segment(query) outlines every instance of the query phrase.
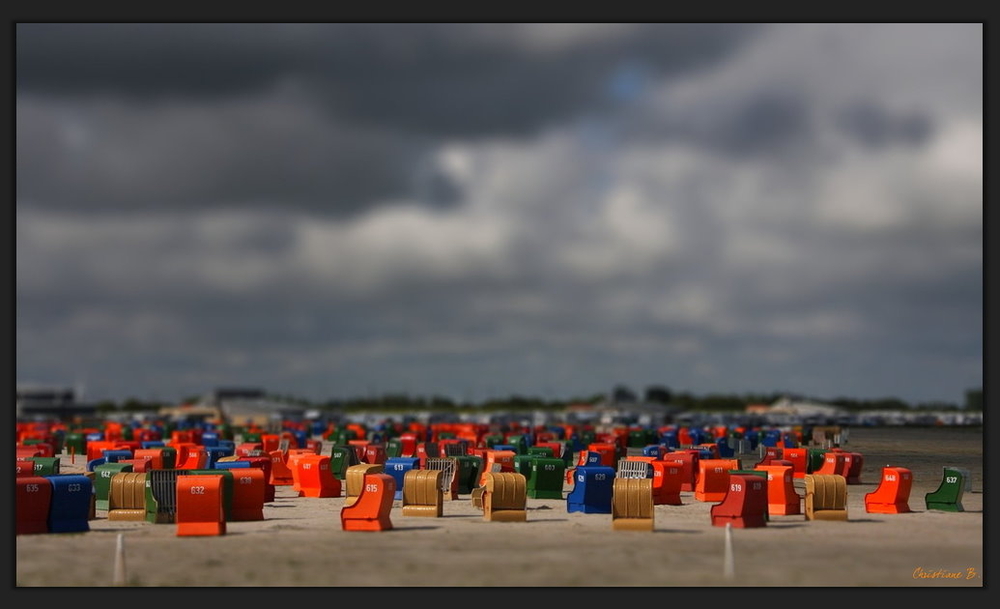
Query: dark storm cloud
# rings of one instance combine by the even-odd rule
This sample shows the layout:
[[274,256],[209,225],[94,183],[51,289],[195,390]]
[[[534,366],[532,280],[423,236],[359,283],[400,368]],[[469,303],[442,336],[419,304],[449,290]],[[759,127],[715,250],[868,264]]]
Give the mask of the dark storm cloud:
[[[378,130],[363,130],[316,115],[314,109],[279,101],[171,107],[153,113],[127,106],[85,105],[76,107],[23,97],[18,103],[17,174],[19,199],[31,205],[68,209],[120,210],[127,211],[218,207],[307,209],[330,215],[348,215],[366,207],[374,200],[410,193],[419,178],[411,167],[428,148],[414,138],[397,138]],[[456,198],[424,197],[427,203],[444,205]]]
[[313,63],[299,46],[301,39],[294,32],[305,34],[311,29],[269,24],[111,24],[18,24],[16,31],[17,40],[16,81],[19,91],[35,92],[54,97],[73,96],[101,96],[124,97],[144,102],[194,96],[202,98],[252,94],[272,86],[277,78],[289,73],[292,66]]
[[799,390],[818,395],[936,397],[951,400],[978,382],[982,353],[981,74],[974,27],[684,24],[365,25],[139,25],[18,26],[17,167],[18,378],[63,384],[85,375],[95,396],[190,395],[221,384],[246,384],[319,399],[383,390],[486,395],[591,393],[623,382],[638,390],[653,382],[695,392]]
[[679,74],[711,64],[736,51],[760,26],[752,25],[642,24],[629,27],[628,36],[593,36],[578,44],[544,45],[545,32],[533,33],[518,25],[496,24],[20,24],[17,30],[17,83],[19,92],[57,97],[108,96],[144,103],[255,95],[290,80],[321,94],[332,111],[345,118],[438,134],[471,135],[522,133],[600,102],[608,93],[609,80],[619,67],[639,56],[653,76]]
[[567,27],[476,24],[20,24],[17,29],[17,178],[21,204],[67,209],[128,210],[183,208],[278,206],[343,217],[403,197],[443,209],[462,201],[462,189],[428,161],[442,138],[526,135],[542,127],[606,106],[613,99],[616,70],[632,73],[638,56],[647,79],[675,75],[706,67],[736,51],[760,26],[625,25],[626,35],[564,32],[569,42],[553,36]]
[[[757,30],[757,26],[725,26],[718,28],[689,25],[637,25],[627,38],[594,39],[592,43],[549,52],[517,46],[480,46],[471,43],[471,34],[452,36],[453,28],[442,27],[424,31],[390,31],[388,35],[416,35],[419,39],[406,47],[420,49],[412,56],[385,52],[377,33],[374,44],[379,44],[372,56],[369,75],[352,82],[350,87],[341,87],[340,72],[334,67],[315,82],[328,91],[326,97],[345,115],[382,124],[431,133],[471,137],[502,134],[507,136],[528,134],[555,121],[566,121],[578,115],[607,105],[615,96],[614,79],[620,70],[629,70],[639,57],[650,78],[676,76],[707,67],[736,51]],[[500,28],[504,26],[478,26],[472,30]]]
[[742,93],[738,98],[701,100],[697,107],[672,103],[669,99],[661,106],[639,109],[638,113],[629,109],[616,116],[616,121],[623,137],[633,141],[644,141],[653,144],[667,142],[686,145],[719,155],[737,158],[759,158],[778,157],[805,160],[801,155],[814,156],[809,152],[815,137],[815,122],[810,110],[811,101],[800,92],[781,88],[763,86]]
[[806,102],[801,97],[783,97],[766,95],[746,103],[720,133],[725,135],[719,139],[721,145],[740,154],[757,154],[779,146],[789,140],[799,138],[808,130],[808,114]]
[[889,112],[875,102],[855,102],[842,109],[837,118],[838,125],[844,132],[870,147],[880,147],[895,144],[915,146],[926,142],[933,132],[932,119],[924,114],[913,112],[902,114]]

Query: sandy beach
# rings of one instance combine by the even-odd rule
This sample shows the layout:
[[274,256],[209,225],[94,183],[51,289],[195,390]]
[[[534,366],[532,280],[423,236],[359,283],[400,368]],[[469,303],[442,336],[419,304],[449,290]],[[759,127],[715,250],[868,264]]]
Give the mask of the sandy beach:
[[[265,504],[263,521],[228,522],[224,536],[178,537],[175,525],[109,520],[99,511],[86,533],[18,535],[15,539],[15,587],[109,587],[114,585],[117,542],[121,535],[127,587],[757,587],[985,587],[983,429],[953,427],[921,428],[852,428],[845,449],[864,455],[861,484],[848,485],[848,521],[807,521],[803,515],[771,516],[766,527],[731,529],[731,577],[726,577],[726,528],[711,525],[710,503],[695,500],[693,492],[682,492],[682,505],[655,505],[653,532],[613,530],[611,514],[567,513],[566,500],[527,499],[527,522],[489,522],[466,494],[444,504],[443,518],[402,516],[400,500],[393,505],[391,531],[359,532],[341,530],[340,513],[345,498],[298,498],[290,487],[277,487],[275,501]],[[909,468],[914,475],[907,514],[870,514],[865,511],[864,496],[875,489],[885,465]],[[944,465],[970,470],[972,485],[963,497],[964,512],[927,511],[924,496],[939,486]],[[62,473],[75,471],[67,460]]]

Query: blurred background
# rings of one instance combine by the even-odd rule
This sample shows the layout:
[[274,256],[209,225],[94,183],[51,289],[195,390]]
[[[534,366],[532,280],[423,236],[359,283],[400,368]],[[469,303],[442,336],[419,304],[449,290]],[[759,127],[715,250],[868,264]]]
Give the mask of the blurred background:
[[689,394],[792,395],[964,406],[983,381],[983,24],[395,24],[19,23],[16,27],[16,371],[18,386],[72,388],[77,400],[179,402],[219,387],[252,387],[305,402],[404,396],[473,404],[512,394],[545,401]]

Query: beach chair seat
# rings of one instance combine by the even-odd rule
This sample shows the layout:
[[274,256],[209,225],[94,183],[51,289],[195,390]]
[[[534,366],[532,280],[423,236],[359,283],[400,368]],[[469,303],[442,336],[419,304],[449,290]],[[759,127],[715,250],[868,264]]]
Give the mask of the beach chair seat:
[[805,489],[804,504],[805,519],[810,520],[848,520],[847,495],[846,479],[839,475],[827,475],[808,474],[804,477]]
[[194,430],[190,429],[173,429],[170,434],[170,443],[172,446],[176,446],[180,444],[196,444]]
[[515,454],[513,462],[514,466],[513,471],[524,475],[526,479],[530,481],[531,473],[531,467],[534,460],[535,456],[527,454]]
[[264,452],[270,454],[277,450],[285,453],[289,444],[286,440],[285,448],[282,448],[282,435],[274,433],[261,433],[259,441],[262,443]]
[[329,497],[340,497],[342,493],[342,484],[333,474],[330,468],[330,456],[311,453],[299,455],[295,464],[299,485],[299,496],[304,497],[324,498]]
[[486,472],[485,476],[484,491],[482,495],[482,501],[485,521],[517,522],[527,521],[526,502],[526,478],[521,474],[514,472],[504,472]]
[[385,445],[381,443],[369,443],[365,448],[365,449],[362,461],[369,464],[384,464],[388,458]]
[[385,461],[383,465],[383,471],[394,478],[396,482],[394,500],[401,500],[404,486],[404,479],[407,472],[416,469],[426,469],[422,467],[423,461],[418,457],[396,457]]
[[279,449],[274,449],[269,451],[264,450],[269,456],[271,460],[271,464],[270,483],[275,486],[294,486],[294,476],[291,469],[288,465],[285,452]]
[[67,533],[86,532],[90,530],[89,521],[92,515],[93,505],[93,483],[90,477],[83,474],[58,474],[47,477],[52,487],[52,491],[48,521],[48,529],[50,533]]
[[635,448],[640,449],[649,444],[649,434],[647,430],[643,429],[639,429],[628,429],[626,437],[626,448]]
[[716,437],[715,444],[719,458],[735,458],[736,454],[736,451],[728,436]]
[[134,455],[136,459],[149,459],[150,463],[147,464],[147,470],[156,469],[175,469],[176,449],[169,447],[161,446],[157,447],[141,448],[135,451]]
[[592,442],[586,446],[586,452],[597,453],[600,457],[600,464],[615,468],[619,457],[618,452],[617,444],[610,442]]
[[514,460],[516,454],[513,450],[495,449],[486,449],[483,467],[478,486],[485,485],[487,474],[494,472],[502,472],[515,473]]
[[845,473],[843,474],[847,480],[847,484],[852,485],[861,484],[861,476],[864,460],[863,454],[856,452],[846,451],[834,447],[833,452],[840,452],[845,455]]
[[267,503],[275,501],[275,486],[270,482],[271,478],[270,473],[272,462],[269,456],[248,456],[246,457],[240,457],[239,460],[247,462],[251,467],[260,469],[264,472],[265,488],[265,495],[264,502]]
[[233,481],[233,492],[228,519],[232,521],[258,521],[264,519],[263,508],[266,496],[266,477],[263,469],[256,467],[245,467],[241,468],[228,468],[232,475]]
[[35,475],[44,477],[60,475],[60,457],[55,457],[35,456],[28,459],[33,463],[33,470]]
[[[807,465],[807,473],[821,473],[818,471],[824,467],[825,460],[827,453],[832,452],[829,448],[823,448],[810,447],[806,449],[808,454]],[[832,471],[831,473],[847,476],[844,472],[838,471]]]
[[301,492],[300,471],[298,467],[298,463],[300,458],[306,455],[311,455],[315,454],[312,450],[298,449],[290,449],[285,458],[285,463],[291,473],[292,483],[292,491],[301,497]]
[[442,499],[448,501],[458,499],[458,490],[459,486],[458,471],[458,457],[451,456],[449,457],[427,458],[426,470],[438,470],[442,472],[440,483],[442,494]]
[[426,458],[439,457],[440,455],[440,450],[437,442],[434,441],[418,442],[414,456],[418,458],[420,464],[418,468],[425,469]]
[[206,465],[205,468],[210,469],[214,468],[219,459],[236,455],[235,454],[235,450],[229,446],[219,445],[207,446],[204,449],[207,455]]
[[565,469],[565,463],[562,459],[553,457],[531,456],[529,475],[527,479],[527,496],[536,499],[563,499],[563,492]]
[[443,513],[443,493],[441,487],[444,472],[440,469],[411,469],[404,474],[402,500],[402,516],[435,517],[441,517]]
[[522,433],[515,433],[508,435],[505,441],[505,445],[517,455],[526,455],[528,447],[531,445],[528,436]]
[[27,438],[17,444],[16,448],[19,454],[23,450],[33,454],[27,456],[52,457],[56,456],[53,443],[45,441],[41,439],[27,439]]
[[602,465],[577,466],[574,471],[574,484],[566,499],[567,503],[567,512],[574,512],[612,514],[612,508],[613,486],[616,472],[614,468]]
[[[341,510],[342,531],[387,531],[393,528],[390,515],[395,493],[395,477],[384,473],[368,473],[363,475],[362,485],[357,500],[350,505],[345,505]],[[373,467],[382,467],[378,464],[364,464]]]
[[232,511],[233,501],[235,494],[235,479],[233,473],[236,470],[226,469],[203,469],[201,470],[180,470],[181,478],[185,475],[215,475],[222,478],[223,508],[223,516],[227,522],[232,520]]
[[94,476],[93,485],[95,497],[95,509],[99,511],[107,511],[109,506],[109,497],[112,477],[119,473],[132,472],[132,464],[128,463],[103,463],[94,467]]
[[740,469],[739,459],[699,459],[699,476],[695,488],[694,498],[699,501],[708,502],[719,502],[723,500],[729,488],[729,470]]
[[150,467],[152,460],[150,457],[144,457],[142,458],[137,458],[122,460],[121,463],[126,463],[132,465],[132,472],[143,473],[147,472],[152,467]]
[[650,444],[642,447],[642,456],[651,457],[655,459],[659,459],[668,451],[666,446],[661,444]]
[[779,464],[759,465],[754,469],[766,473],[767,487],[767,505],[769,514],[778,515],[801,515],[801,497],[794,488],[793,466],[784,461]]
[[390,458],[402,456],[402,441],[398,438],[388,438],[385,444],[386,459]]
[[644,479],[653,477],[653,471],[650,462],[653,459],[649,457],[630,456],[618,460],[615,476],[617,478],[625,478]]
[[681,480],[681,491],[688,492],[694,492],[700,473],[700,451],[682,448],[665,454],[660,458],[665,462],[678,464],[682,469]]
[[182,470],[174,469],[154,469],[147,473],[148,481],[146,492],[146,521],[155,524],[174,524],[176,520],[176,499],[177,479]]
[[769,465],[774,460],[778,460],[782,459],[783,449],[774,446],[766,447],[762,444],[761,445],[763,452],[760,461],[755,464],[755,468],[761,465]]
[[409,457],[416,456],[418,437],[416,433],[410,432],[399,435],[400,448],[399,454],[394,456]]
[[821,467],[812,473],[823,475],[830,475],[834,474],[846,477],[845,464],[845,455],[838,452],[830,451],[825,453]]
[[475,455],[465,455],[467,456],[455,457],[458,469],[456,475],[458,479],[457,491],[459,495],[470,494],[477,487],[484,467],[484,461],[482,457]]
[[809,473],[808,469],[809,457],[808,448],[796,447],[791,447],[785,446],[782,451],[781,459],[793,463],[793,478],[800,479]]
[[528,447],[528,455],[547,458],[561,458],[561,451],[562,445],[556,442],[549,442],[542,444],[538,444]]
[[471,493],[470,501],[473,507],[480,510],[484,510],[483,501],[483,495],[485,491],[485,486],[474,487]]
[[[468,455],[469,442],[467,439],[457,438],[451,438],[438,441],[439,453],[439,457],[453,457]],[[428,459],[433,457],[429,455]]]
[[913,480],[911,471],[907,468],[887,466],[883,468],[879,486],[872,492],[865,495],[865,504],[866,512],[871,513],[891,514],[906,513],[911,511],[908,505],[908,500]]
[[791,448],[793,449],[800,448],[800,441],[796,432],[789,431],[781,432],[780,438],[778,442],[778,446],[786,449]]
[[723,459],[717,443],[713,442],[711,443],[701,443],[691,447],[697,449],[702,453],[704,459],[712,459],[716,460]]
[[185,473],[177,477],[176,500],[176,536],[217,536],[226,534],[226,520],[224,506],[224,479],[222,475],[208,474]]
[[[345,494],[344,506],[351,506],[358,500],[364,488],[364,480],[367,475],[379,473],[384,473],[384,465],[380,464],[368,464],[360,463],[347,468],[344,484]],[[393,487],[393,493],[395,493],[395,484]]]
[[15,535],[49,533],[49,516],[52,499],[52,485],[48,478],[40,476],[23,476],[15,478],[15,498],[16,514]]
[[176,468],[182,470],[203,470],[209,468],[209,455],[208,450],[204,447],[196,445],[187,448],[183,460],[179,461]]
[[969,474],[968,470],[955,467],[944,467],[941,482],[936,490],[925,494],[925,501],[927,509],[955,512],[965,511],[962,502]]
[[99,440],[87,440],[86,445],[86,461],[92,461],[99,458],[104,458],[104,450],[113,450],[116,448],[117,442],[113,441]]
[[724,526],[728,524],[736,528],[748,528],[763,527],[767,525],[768,515],[768,482],[765,476],[760,476],[749,473],[731,473],[729,479],[729,488],[723,500],[719,503],[712,506],[710,510],[711,522],[713,526]]
[[26,458],[22,459],[18,458],[15,463],[15,477],[32,477],[36,476],[34,471],[35,465],[33,460]]
[[108,512],[107,517],[109,521],[144,521],[146,514],[146,488],[148,476],[145,472],[122,472],[114,475],[111,480],[108,502]]
[[182,441],[172,440],[169,446],[175,450],[175,463],[174,467],[177,469],[182,469],[182,465],[187,463],[190,451],[199,448],[199,445],[189,441]]
[[361,464],[354,450],[348,445],[334,444],[331,448],[331,470],[336,478],[346,481],[347,471],[350,467]]
[[683,480],[683,469],[679,464],[668,462],[654,458],[650,463],[653,475],[653,499],[654,505],[682,505],[680,493]]
[[612,530],[654,531],[654,514],[652,490],[652,478],[628,478],[616,477],[613,482],[612,497]]
[[236,446],[234,453],[237,456],[259,456],[263,451],[263,443],[259,442],[242,442]]

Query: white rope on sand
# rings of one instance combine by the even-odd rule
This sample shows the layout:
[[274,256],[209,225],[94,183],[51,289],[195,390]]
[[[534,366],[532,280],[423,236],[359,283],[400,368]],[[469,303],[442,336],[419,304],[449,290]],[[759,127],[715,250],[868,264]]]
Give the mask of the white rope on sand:
[[726,580],[732,580],[734,577],[734,560],[732,544],[732,527],[731,523],[726,523],[725,530],[725,542],[724,565],[724,576]]
[[114,580],[113,585],[118,586],[124,586],[126,581],[124,547],[124,539],[123,534],[119,533],[117,537],[117,541],[114,566]]

